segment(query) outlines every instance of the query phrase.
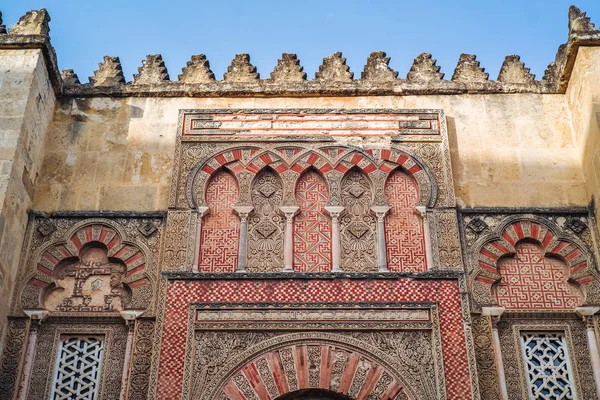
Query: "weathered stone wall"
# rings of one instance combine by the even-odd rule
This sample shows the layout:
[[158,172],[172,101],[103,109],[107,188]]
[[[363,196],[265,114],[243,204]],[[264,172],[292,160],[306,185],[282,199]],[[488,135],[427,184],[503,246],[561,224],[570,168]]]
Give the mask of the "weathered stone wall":
[[[45,146],[47,151],[39,182],[36,188],[35,208],[44,211],[67,210],[166,210],[177,131],[178,110],[183,109],[290,108],[353,108],[444,109],[447,117],[455,184],[459,205],[465,207],[499,206],[510,207],[586,206],[589,202],[567,102],[564,96],[547,94],[489,94],[485,95],[466,95],[291,98],[103,98],[63,99],[56,110]],[[354,137],[336,139],[349,144],[388,143],[389,138],[366,138]]]
[[[45,136],[49,122],[52,118],[56,98],[49,81],[46,65],[40,49],[20,49],[16,50],[0,50],[0,118],[0,298],[6,299],[11,297],[19,263],[27,220],[27,211],[31,208],[35,187],[39,175],[44,151]],[[0,304],[0,319],[4,322],[8,312],[9,302],[3,300]],[[0,337],[3,337],[6,324],[0,322]]]
[[596,213],[600,210],[600,132],[599,128],[600,96],[600,51],[597,47],[580,47],[577,56],[566,94],[573,127],[574,137],[577,148],[578,157],[582,165],[585,182],[589,195],[595,197]]

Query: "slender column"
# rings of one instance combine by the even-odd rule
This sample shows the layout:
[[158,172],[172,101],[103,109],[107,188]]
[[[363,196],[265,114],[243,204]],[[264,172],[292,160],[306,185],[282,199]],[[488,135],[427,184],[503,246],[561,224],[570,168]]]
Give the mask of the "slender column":
[[127,400],[129,372],[131,367],[132,350],[135,330],[136,321],[138,316],[139,316],[143,313],[139,311],[134,311],[129,310],[125,311],[121,311],[121,315],[125,320],[128,327],[128,332],[125,351],[121,385],[120,400]]
[[417,214],[420,216],[423,222],[423,229],[425,248],[427,269],[430,270],[434,268],[433,261],[433,253],[431,241],[430,232],[429,219],[427,214],[427,210],[425,206],[417,206],[416,209]]
[[341,251],[340,228],[339,219],[340,213],[344,210],[344,206],[325,206],[324,209],[328,212],[331,217],[332,221],[332,241],[331,245],[332,257],[332,272],[342,272],[341,265]]
[[286,221],[284,232],[284,265],[283,272],[293,272],[293,225],[294,217],[297,213],[300,207],[294,206],[283,206],[285,207],[280,207],[280,211],[285,215]]
[[600,355],[597,341],[593,321],[593,315],[600,310],[600,307],[577,307],[576,312],[583,318],[586,323],[586,329],[587,333],[588,345],[593,371],[596,389],[597,393],[600,393]]
[[499,320],[505,309],[504,307],[482,307],[483,315],[491,316],[493,340],[492,345],[495,357],[496,364],[499,384],[500,388],[500,400],[508,400],[508,394],[501,349],[498,327]]
[[202,222],[204,217],[208,211],[208,207],[198,207],[197,211],[196,234],[195,239],[194,258],[192,268],[192,272],[198,272],[199,270],[198,268],[200,260],[200,251],[202,232]]
[[377,238],[378,260],[378,272],[389,272],[388,265],[386,244],[385,237],[385,217],[391,208],[392,207],[385,205],[387,206],[374,206],[370,208],[376,214],[377,220]]
[[24,312],[30,317],[29,334],[23,368],[19,385],[19,390],[17,395],[17,399],[22,400],[26,400],[28,396],[28,391],[37,347],[38,331],[43,319],[47,315],[48,311],[31,311],[25,310]]
[[254,209],[250,206],[239,206],[234,208],[240,219],[240,235],[239,239],[238,262],[238,267],[236,272],[243,273],[247,272],[247,221],[249,213]]

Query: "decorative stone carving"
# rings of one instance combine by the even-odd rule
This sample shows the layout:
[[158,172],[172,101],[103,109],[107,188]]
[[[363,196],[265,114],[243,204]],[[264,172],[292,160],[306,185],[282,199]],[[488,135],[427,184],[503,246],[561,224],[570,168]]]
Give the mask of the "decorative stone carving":
[[571,218],[567,218],[566,223],[565,225],[572,231],[576,234],[581,234],[587,227],[586,223],[582,221],[582,218],[570,217]]
[[349,66],[346,65],[346,59],[342,57],[342,52],[337,52],[323,59],[323,63],[319,67],[319,71],[315,73],[315,80],[325,82],[352,82],[354,74],[349,70]]
[[256,71],[256,67],[250,63],[250,56],[247,54],[236,54],[236,55],[224,76],[224,81],[239,82],[252,82],[260,79],[260,75]]
[[[499,282],[500,276],[497,265],[499,259],[514,256],[517,252],[515,246],[524,240],[534,241],[543,251],[544,257],[549,255],[564,261],[568,270],[562,281],[568,281],[585,288],[585,304],[591,305],[600,303],[600,281],[594,268],[589,266],[595,265],[593,254],[589,249],[594,244],[587,229],[581,233],[582,238],[575,236],[569,227],[568,221],[574,217],[550,214],[541,216],[525,215],[505,215],[499,214],[487,216],[479,214],[470,214],[463,217],[467,228],[463,233],[469,259],[467,264],[474,300],[480,305],[493,305],[496,301],[491,294],[491,287]],[[480,233],[470,227],[477,218],[483,220],[486,226]],[[533,255],[534,259],[542,263],[543,259],[537,259],[542,256]],[[580,215],[577,219],[584,218]]]
[[252,186],[252,203],[254,210],[250,216],[248,225],[247,266],[249,272],[274,272],[283,270],[284,245],[283,240],[284,219],[279,212],[283,198],[283,189],[281,181],[274,171],[265,168],[255,179]]
[[149,378],[149,374],[153,350],[153,338],[155,331],[155,321],[147,319],[141,319],[136,322],[132,361],[131,362],[131,368],[129,380],[129,389],[128,400],[145,400],[148,398]]
[[420,82],[441,81],[445,75],[439,71],[441,67],[436,65],[437,60],[433,59],[431,53],[421,53],[415,58],[410,70],[407,75],[408,82]]
[[26,346],[27,330],[27,318],[12,318],[9,319],[5,342],[3,349],[2,360],[0,364],[0,393],[8,399],[12,399],[18,385],[20,367]]
[[94,76],[89,78],[90,83],[94,86],[113,86],[125,84],[125,78],[123,74],[121,63],[119,57],[105,56],[104,55],[103,62],[99,63],[99,69],[94,71]]
[[480,62],[476,60],[476,56],[471,54],[466,54],[462,53],[460,57],[456,68],[452,77],[452,81],[460,83],[483,82],[488,80],[489,74],[484,72],[484,69],[480,67]]
[[79,78],[73,69],[66,69],[62,71],[61,76],[62,81],[64,86],[71,86],[80,84]]
[[386,53],[382,51],[378,51],[370,54],[364,69],[361,75],[361,79],[368,81],[379,82],[387,82],[395,80],[398,76],[398,72],[392,70],[389,66],[390,57],[386,57]]
[[569,9],[568,18],[569,16],[569,34],[581,34],[588,33],[596,31],[595,25],[592,23],[586,13],[581,11],[577,6],[571,5]]
[[500,393],[498,383],[498,377],[493,346],[493,340],[489,317],[480,315],[472,315],[473,340],[477,366],[478,379],[479,387],[482,399],[491,400],[500,400]]
[[59,240],[48,242],[36,249],[29,261],[35,269],[28,277],[27,284],[21,293],[20,304],[23,308],[42,308],[65,312],[117,311],[126,308],[146,308],[152,295],[154,277],[147,272],[152,270],[155,261],[148,248],[138,241],[131,241],[129,232],[125,233],[122,227],[106,220],[88,220],[75,225]]
[[124,285],[123,280],[127,265],[121,261],[111,260],[107,257],[108,252],[106,248],[93,246],[80,251],[78,260],[66,260],[55,267],[53,273],[55,286],[46,290],[47,292],[43,298],[43,303],[44,308],[51,311],[72,312],[122,311],[127,306],[131,299],[130,289]]
[[458,227],[458,219],[455,209],[441,209],[433,211],[433,218],[435,237],[433,249],[434,251],[434,257],[436,266],[442,269],[450,269],[463,270],[463,265],[462,252]]
[[[379,334],[352,332],[348,335],[337,335],[325,332],[318,333],[308,332],[213,332],[197,331],[195,335],[194,375],[191,396],[198,399],[231,398],[241,393],[247,398],[258,398],[263,393],[275,398],[300,389],[324,387],[334,392],[351,394],[353,398],[364,398],[381,399],[395,398],[401,393],[408,396],[426,399],[446,399],[436,375],[430,334],[425,332],[391,332]],[[257,381],[249,371],[257,371],[262,376],[267,376],[266,380]],[[277,384],[271,383],[271,376],[278,376]],[[227,372],[234,369],[241,372],[231,375]],[[328,362],[316,362],[325,358]]]
[[532,313],[504,314],[498,328],[504,361],[509,400],[519,400],[527,397],[527,385],[524,377],[526,372],[521,347],[521,332],[563,332],[565,336],[575,384],[575,390],[577,398],[594,399],[598,397],[594,381],[594,376],[589,355],[585,325],[573,312],[565,313],[540,314]]
[[19,20],[9,31],[9,34],[14,35],[38,35],[47,36],[50,30],[49,25],[50,17],[45,8],[38,11],[32,10],[23,15]]
[[[88,313],[94,311],[118,311],[124,308],[135,309],[147,309],[149,313],[153,308],[152,298],[162,234],[162,218],[115,218],[111,220],[100,218],[84,218],[80,216],[55,218],[41,218],[36,216],[30,221],[28,241],[24,251],[21,279],[16,283],[20,290],[15,290],[13,312],[18,312],[22,309],[37,309],[44,308],[64,312]],[[138,228],[150,222],[156,226],[156,232],[146,238]],[[53,226],[53,230],[48,231],[39,227]]]
[[373,195],[370,182],[364,173],[356,169],[352,169],[343,177],[341,185],[341,199],[345,209],[341,217],[341,266],[343,271],[352,272],[358,272],[377,271],[376,226],[377,221],[370,211]]
[[535,75],[531,74],[529,68],[526,68],[524,63],[520,60],[520,56],[516,55],[507,55],[502,66],[497,80],[501,82],[520,84],[533,84],[535,79]]
[[303,71],[303,67],[301,66],[296,54],[292,53],[283,53],[282,56],[274,70],[270,75],[273,82],[301,82],[306,80],[307,74]]
[[204,54],[193,55],[190,62],[189,60],[186,67],[182,69],[182,74],[178,75],[179,82],[190,83],[210,83],[215,81],[215,74],[211,71],[209,62]]
[[195,221],[192,221],[194,215],[189,211],[169,211],[168,214],[166,228],[166,237],[164,243],[164,249],[162,261],[162,270],[184,270],[188,269],[188,261],[191,257],[192,242],[190,233]]
[[97,317],[92,320],[78,323],[74,320],[68,320],[60,318],[55,318],[46,321],[40,326],[36,355],[33,367],[33,372],[27,398],[38,399],[50,398],[50,394],[53,384],[53,375],[55,368],[58,351],[58,345],[65,336],[78,337],[101,336],[104,342],[104,350],[98,394],[97,398],[105,398],[112,399],[119,398],[127,334],[127,326],[114,319]]
[[166,82],[170,79],[162,57],[159,53],[152,55],[147,55],[145,60],[142,61],[142,67],[138,68],[139,73],[134,75],[134,85],[151,84],[158,84]]

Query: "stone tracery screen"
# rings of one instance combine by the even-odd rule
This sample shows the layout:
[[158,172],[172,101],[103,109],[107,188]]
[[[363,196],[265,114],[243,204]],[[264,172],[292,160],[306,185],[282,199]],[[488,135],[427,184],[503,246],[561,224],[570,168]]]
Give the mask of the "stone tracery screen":
[[330,219],[324,208],[328,197],[328,187],[322,176],[314,170],[309,170],[300,177],[296,186],[296,202],[299,207],[299,211],[294,221],[294,270],[300,272],[326,272],[331,270],[331,226]]
[[537,244],[527,242],[517,243],[515,256],[501,260],[499,264],[499,271],[503,281],[496,287],[496,297],[498,304],[509,309],[573,309],[582,304],[583,298],[579,289],[567,282],[568,274],[567,267],[561,260],[545,256]]
[[418,202],[418,188],[414,179],[400,169],[396,169],[389,176],[384,188],[385,196],[391,208],[385,222],[388,269],[393,272],[420,272],[427,270],[426,261],[422,219],[415,213]]
[[528,396],[530,400],[576,399],[572,375],[567,348],[567,343],[564,334],[559,332],[543,333],[533,333],[521,332],[521,346],[526,373]]
[[89,400],[96,400],[98,397],[98,391],[100,382],[102,359],[104,348],[102,339],[97,337],[65,337],[59,344],[58,354],[51,398],[53,400],[68,400],[72,399]]
[[280,272],[283,268],[283,218],[280,214],[279,208],[282,204],[283,194],[282,182],[275,172],[269,169],[265,169],[254,180],[252,190],[252,202],[254,209],[249,219],[248,230],[248,251],[247,255],[249,272]]
[[232,174],[227,171],[221,170],[212,177],[207,186],[206,195],[206,202],[208,206],[208,214],[204,219],[202,226],[202,236],[198,269],[202,272],[232,272],[236,270],[238,261],[239,219],[234,213],[233,207],[239,196],[239,189],[236,180]]
[[364,272],[377,271],[376,237],[375,232],[376,220],[370,209],[372,202],[372,190],[370,182],[365,174],[361,170],[351,169],[342,180],[341,189],[342,202],[345,208],[341,220],[341,258],[342,270],[350,272]]

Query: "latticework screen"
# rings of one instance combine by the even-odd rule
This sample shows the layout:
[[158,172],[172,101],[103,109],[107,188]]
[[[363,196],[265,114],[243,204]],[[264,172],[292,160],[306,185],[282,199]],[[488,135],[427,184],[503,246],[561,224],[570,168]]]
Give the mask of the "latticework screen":
[[526,374],[529,400],[566,400],[576,399],[572,373],[568,356],[567,343],[563,332],[523,332],[521,336],[521,344]]
[[94,400],[98,399],[98,393],[100,382],[102,359],[104,349],[102,337],[89,337],[66,337],[62,338],[59,346],[51,399],[54,400]]

